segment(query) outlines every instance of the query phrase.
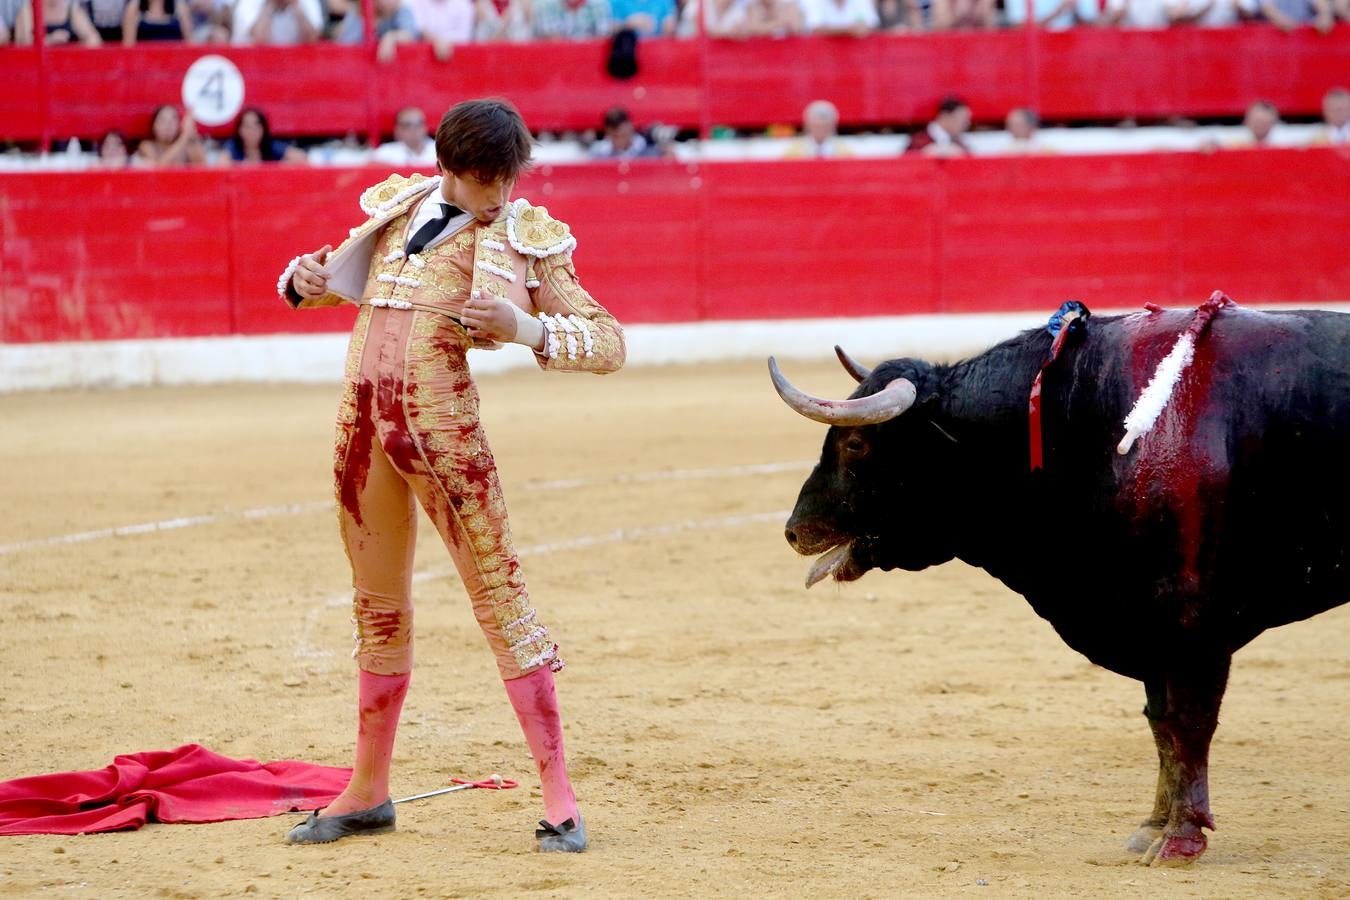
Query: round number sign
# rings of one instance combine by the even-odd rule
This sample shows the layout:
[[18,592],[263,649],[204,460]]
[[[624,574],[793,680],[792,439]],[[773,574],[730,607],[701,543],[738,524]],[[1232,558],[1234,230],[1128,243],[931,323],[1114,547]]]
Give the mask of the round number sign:
[[242,107],[244,96],[244,80],[239,70],[231,60],[219,55],[207,55],[199,58],[188,69],[182,85],[182,97],[184,105],[199,123],[209,126],[222,125],[232,120]]

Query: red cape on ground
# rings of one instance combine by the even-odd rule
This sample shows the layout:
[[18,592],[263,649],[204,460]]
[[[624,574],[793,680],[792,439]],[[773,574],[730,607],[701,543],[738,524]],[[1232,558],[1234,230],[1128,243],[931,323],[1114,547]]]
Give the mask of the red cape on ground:
[[0,782],[0,835],[47,834],[72,834],[136,829],[151,821],[166,823],[198,823],[266,817],[292,811],[322,808],[345,788],[352,770],[295,761],[261,762],[228,758],[193,743],[167,751],[149,751],[117,756],[112,764],[104,769],[35,776]]

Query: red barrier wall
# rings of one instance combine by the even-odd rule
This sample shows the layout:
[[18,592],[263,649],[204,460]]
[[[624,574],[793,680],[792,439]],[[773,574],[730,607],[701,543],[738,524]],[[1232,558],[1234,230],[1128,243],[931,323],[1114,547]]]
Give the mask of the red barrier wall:
[[641,125],[659,121],[692,128],[708,123],[750,127],[797,122],[806,103],[823,96],[838,104],[845,125],[923,123],[946,93],[963,94],[979,121],[999,121],[1011,106],[1032,105],[1048,119],[1164,118],[1175,115],[1239,115],[1255,98],[1270,98],[1286,115],[1318,113],[1321,94],[1333,84],[1350,84],[1350,25],[1323,36],[1307,28],[1291,34],[1260,25],[1236,28],[1124,31],[1084,28],[1060,33],[1031,29],[922,35],[707,42],[696,40],[648,40],[639,45],[640,76],[618,82],[605,75],[606,42],[463,46],[447,64],[435,61],[427,45],[404,47],[394,65],[377,64],[368,48],[321,45],[291,48],[211,47],[143,43],[133,48],[0,48],[0,137],[15,140],[70,137],[95,138],[112,127],[143,136],[153,107],[180,99],[181,81],[191,62],[207,52],[229,56],[246,79],[246,103],[265,108],[277,133],[290,136],[390,131],[396,110],[413,102],[434,113],[467,96],[505,95],[518,105],[535,130],[595,128],[604,109],[626,105]]
[[[581,240],[575,258],[585,284],[625,322],[643,322],[1048,309],[1071,297],[1097,307],[1197,302],[1219,287],[1241,301],[1303,303],[1350,300],[1350,151],[1325,149],[1187,154],[938,160],[925,158],[686,165],[660,162],[543,167],[518,189],[572,225]],[[381,170],[271,167],[189,171],[0,175],[0,340],[19,342],[345,330],[352,310],[291,312],[274,295],[275,279],[291,255],[339,240],[362,218],[356,199],[362,188],[384,177]]]

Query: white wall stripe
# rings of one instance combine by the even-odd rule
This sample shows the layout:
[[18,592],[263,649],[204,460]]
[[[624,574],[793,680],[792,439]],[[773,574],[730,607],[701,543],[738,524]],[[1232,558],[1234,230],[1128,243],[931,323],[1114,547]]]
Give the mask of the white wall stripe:
[[[235,382],[340,384],[349,337],[344,333],[308,335],[296,334],[0,345],[0,393],[76,387],[117,387]],[[781,359],[832,360],[831,345],[842,344],[856,358],[870,362],[906,356],[941,360],[976,353],[1024,328],[1041,327],[1063,297],[1047,298],[1044,308],[1027,312],[942,314],[880,317],[726,321],[625,326],[628,366],[640,366],[751,359],[762,362],[771,353]],[[508,345],[494,352],[476,351],[469,356],[474,375],[538,367],[533,353],[522,345]],[[1307,308],[1350,310],[1350,303],[1318,303]],[[1243,302],[1246,308],[1261,308],[1260,302]],[[1113,312],[1106,308],[1094,310],[1097,315]],[[1137,306],[1114,312],[1137,312]]]

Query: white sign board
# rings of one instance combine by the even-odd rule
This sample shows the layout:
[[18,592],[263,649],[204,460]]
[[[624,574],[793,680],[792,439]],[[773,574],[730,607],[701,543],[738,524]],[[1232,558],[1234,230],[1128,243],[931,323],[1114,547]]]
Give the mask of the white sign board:
[[239,70],[231,60],[219,55],[206,55],[197,59],[189,68],[185,76],[182,87],[183,104],[199,123],[209,126],[223,125],[233,120],[243,105],[244,95],[244,80]]

